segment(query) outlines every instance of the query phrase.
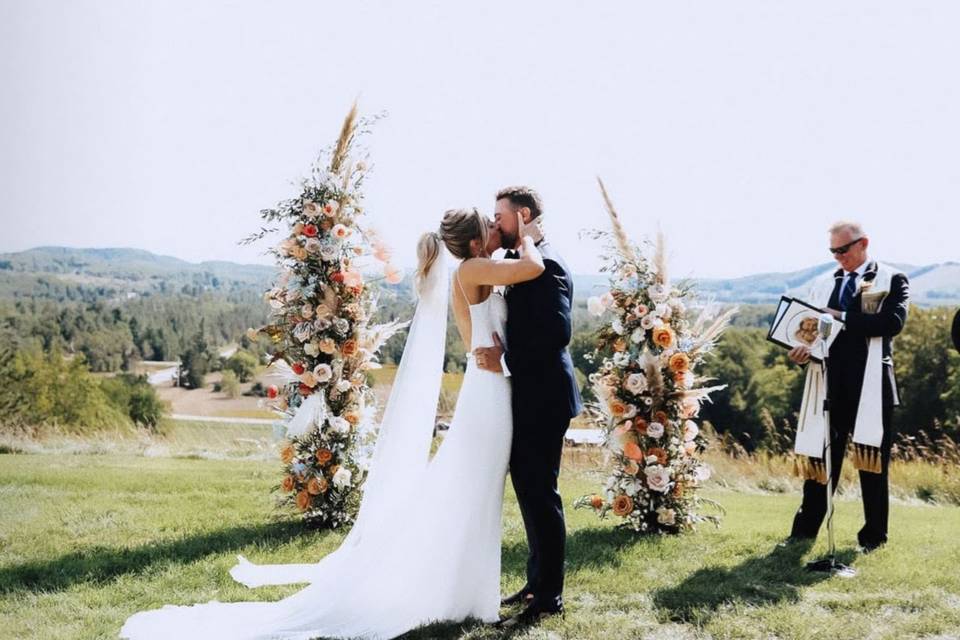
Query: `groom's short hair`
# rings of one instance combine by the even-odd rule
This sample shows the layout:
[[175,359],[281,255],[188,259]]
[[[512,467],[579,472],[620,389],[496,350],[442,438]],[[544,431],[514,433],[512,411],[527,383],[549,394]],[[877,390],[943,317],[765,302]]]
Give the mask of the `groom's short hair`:
[[501,189],[497,192],[496,200],[504,199],[508,199],[515,208],[528,207],[531,213],[531,220],[540,216],[543,212],[542,201],[537,191],[531,187],[527,186],[512,186]]

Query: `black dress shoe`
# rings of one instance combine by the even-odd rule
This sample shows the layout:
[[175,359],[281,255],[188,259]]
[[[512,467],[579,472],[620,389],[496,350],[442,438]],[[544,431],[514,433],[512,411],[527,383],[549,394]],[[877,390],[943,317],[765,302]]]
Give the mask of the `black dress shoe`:
[[873,552],[882,547],[885,543],[881,542],[879,543],[860,543],[856,548],[857,552],[864,555],[869,554]]
[[555,615],[565,616],[565,611],[562,604],[545,604],[534,600],[524,609],[519,613],[514,616],[500,620],[495,626],[500,629],[511,629],[535,624],[547,617]]
[[524,603],[530,602],[534,597],[532,592],[525,587],[517,592],[501,600],[501,606],[509,606],[523,602]]

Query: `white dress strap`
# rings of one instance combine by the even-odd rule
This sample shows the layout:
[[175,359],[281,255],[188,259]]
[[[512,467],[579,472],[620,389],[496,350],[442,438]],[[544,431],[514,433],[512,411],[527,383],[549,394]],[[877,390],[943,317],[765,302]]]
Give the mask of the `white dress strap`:
[[467,295],[460,279],[460,269],[462,266],[461,262],[461,266],[457,268],[456,273],[456,280],[459,287],[464,298],[468,305],[471,305],[471,303],[468,295]]

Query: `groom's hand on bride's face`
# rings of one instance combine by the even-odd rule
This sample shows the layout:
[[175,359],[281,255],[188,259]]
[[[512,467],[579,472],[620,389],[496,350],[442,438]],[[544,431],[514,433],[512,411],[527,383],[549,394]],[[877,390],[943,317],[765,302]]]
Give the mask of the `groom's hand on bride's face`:
[[473,352],[476,364],[480,369],[492,372],[499,373],[503,371],[501,363],[501,358],[504,352],[502,341],[497,333],[493,333],[494,346],[490,347],[477,347]]

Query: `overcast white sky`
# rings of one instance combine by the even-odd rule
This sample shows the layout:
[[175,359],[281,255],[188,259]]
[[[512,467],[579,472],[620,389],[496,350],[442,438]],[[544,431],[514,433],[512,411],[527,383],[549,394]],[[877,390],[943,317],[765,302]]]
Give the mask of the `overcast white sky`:
[[674,274],[718,277],[796,269],[827,260],[825,228],[837,217],[859,217],[871,233],[875,257],[914,264],[960,259],[960,72],[960,2],[552,2],[548,3],[492,2],[179,2],[0,0],[0,252],[51,244],[84,247],[129,246],[184,258],[268,262],[262,247],[240,247],[235,242],[258,227],[258,210],[294,193],[290,182],[305,172],[317,151],[335,137],[343,115],[357,95],[363,112],[389,111],[370,141],[376,167],[367,186],[368,209],[404,264],[412,264],[416,235],[435,226],[445,208],[476,204],[491,212],[497,187],[526,182],[542,190],[550,235],[576,272],[596,271],[596,246],[577,241],[578,229],[607,224],[593,176],[602,175],[632,235],[651,234],[659,223],[668,235]]

